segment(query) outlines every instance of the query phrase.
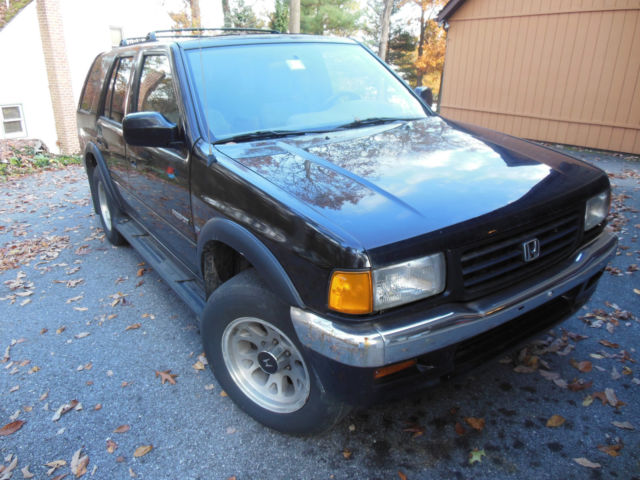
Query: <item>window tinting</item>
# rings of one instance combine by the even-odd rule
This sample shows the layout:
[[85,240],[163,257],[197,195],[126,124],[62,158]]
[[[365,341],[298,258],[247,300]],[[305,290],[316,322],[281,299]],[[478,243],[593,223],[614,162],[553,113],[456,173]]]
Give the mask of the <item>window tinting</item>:
[[[125,111],[125,107],[127,87],[131,71],[133,61],[133,57],[124,57],[119,59],[119,60],[112,87],[112,94],[110,91],[109,99],[110,107],[108,117],[118,122],[122,122]],[[109,104],[105,104],[105,114],[107,114]]]
[[150,55],[145,57],[140,82],[137,111],[152,111],[161,113],[170,121],[177,124],[179,119],[179,114],[173,87],[171,71],[167,55]]
[[104,78],[111,62],[112,57],[104,56],[96,58],[86,81],[82,97],[80,108],[85,111],[92,113],[97,113],[100,96],[102,90]]

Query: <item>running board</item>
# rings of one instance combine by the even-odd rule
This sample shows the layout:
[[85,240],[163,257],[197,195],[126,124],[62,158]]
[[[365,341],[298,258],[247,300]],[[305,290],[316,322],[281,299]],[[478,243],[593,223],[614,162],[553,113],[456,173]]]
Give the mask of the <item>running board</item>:
[[205,292],[196,277],[184,267],[180,265],[178,260],[132,219],[126,218],[118,221],[116,225],[117,230],[124,236],[129,243],[160,276],[193,311],[199,317],[205,306]]

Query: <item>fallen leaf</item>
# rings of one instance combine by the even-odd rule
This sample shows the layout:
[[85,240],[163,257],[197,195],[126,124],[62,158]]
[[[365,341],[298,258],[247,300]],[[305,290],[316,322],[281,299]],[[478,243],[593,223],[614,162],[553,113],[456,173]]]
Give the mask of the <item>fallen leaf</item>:
[[59,327],[56,331],[56,334],[60,334],[65,331],[66,327],[66,326],[62,325],[64,326]]
[[620,451],[623,447],[623,444],[619,443],[621,444],[611,445],[601,445],[597,447],[598,449],[599,450],[613,457],[616,457],[620,455]]
[[82,332],[80,333],[75,335],[75,338],[80,339],[84,338],[90,335],[90,332]]
[[20,389],[19,385],[14,385],[16,386],[11,387],[9,390],[10,393],[12,393]]
[[79,405],[79,401],[74,399],[70,402],[66,404],[61,405],[55,413],[52,419],[55,422],[59,420],[63,414],[64,414],[75,408]]
[[352,455],[352,452],[348,449],[345,448],[342,453],[343,457],[346,459],[350,459]]
[[589,395],[583,400],[582,405],[586,407],[590,406],[593,402],[594,401],[594,397],[590,395]]
[[464,419],[468,425],[472,427],[474,429],[479,431],[483,430],[483,429],[485,425],[485,419],[481,418],[468,417]]
[[593,383],[592,381],[586,382],[586,383],[581,379],[577,380],[575,380],[571,383],[568,386],[569,390],[574,391],[579,391],[584,390],[591,387]]
[[30,479],[34,477],[34,474],[29,471],[29,464],[21,469],[21,473],[22,473],[24,479]]
[[221,398],[222,397],[226,397],[228,396],[226,392],[223,389],[220,393]]
[[558,427],[565,423],[565,418],[559,415],[552,415],[548,420],[546,424],[547,427]]
[[167,380],[170,384],[175,385],[176,383],[175,378],[179,375],[175,374],[170,374],[171,370],[166,370],[168,371],[155,371],[155,375],[156,377],[160,376],[163,385]]
[[613,389],[609,388],[606,388],[604,392],[607,400],[609,404],[613,407],[619,406],[618,405],[618,400]]
[[413,433],[412,438],[416,438],[423,435],[425,432],[425,428],[419,425],[415,424],[411,424],[406,428],[403,431]]
[[573,458],[574,462],[575,462],[582,466],[589,468],[596,469],[601,467],[602,466],[598,463],[591,462],[591,461],[583,457],[579,457],[581,458]]
[[55,472],[55,470],[66,465],[68,463],[64,460],[55,460],[45,464],[45,466],[49,467],[49,469],[47,473],[48,476],[53,475],[51,474]]
[[16,468],[18,461],[18,456],[9,454],[4,460],[11,463],[6,467],[0,464],[0,474],[2,474],[0,477],[3,480],[7,480],[11,478],[13,470]]
[[107,447],[106,448],[108,453],[112,454],[118,448],[118,444],[112,440],[110,439],[109,438],[106,442]]
[[87,467],[89,463],[89,459],[88,455],[82,455],[83,446],[74,453],[71,462],[70,467],[73,474],[78,478],[84,475],[87,471]]
[[196,370],[203,370],[205,369],[205,365],[202,362],[198,361],[192,365],[192,369],[193,368]]
[[469,464],[472,464],[478,462],[482,462],[482,457],[487,455],[486,454],[484,450],[485,449],[480,450],[476,449],[474,449],[470,452],[469,457]]
[[[88,308],[86,307],[73,307],[74,310],[82,312],[87,311],[88,311]],[[83,338],[81,337],[76,337],[79,338]],[[86,336],[85,334],[84,336]],[[88,336],[88,333],[87,334]]]
[[611,341],[605,340],[600,340],[599,343],[605,346],[610,348],[617,349],[619,348],[619,344],[610,342]]
[[68,473],[63,473],[65,474],[61,474],[57,475],[50,480],[61,480],[68,476]]
[[129,474],[131,478],[136,478],[137,476],[137,475],[130,466],[129,468]]
[[401,480],[407,480],[407,476],[401,471],[399,471],[397,472],[400,479]]
[[457,422],[456,423],[454,428],[456,433],[461,436],[465,434],[466,432],[465,428],[463,427],[461,423]]
[[578,362],[572,359],[570,363],[573,367],[577,369],[581,372],[583,373],[587,373],[591,371],[592,369],[592,363],[589,361],[584,361]]
[[97,411],[102,409],[102,404],[99,403],[94,406],[93,410]]
[[626,421],[624,422],[612,421],[612,424],[617,427],[623,429],[631,430],[635,430],[635,428],[630,422]]
[[144,446],[139,446],[134,452],[133,456],[137,458],[143,456],[147,454],[153,449],[153,445],[142,445]]
[[141,324],[139,323],[133,323],[135,324],[128,325],[125,329],[125,331],[130,330],[137,329],[141,327]]
[[141,268],[139,269],[138,270],[136,276],[139,277],[143,276],[145,271],[145,268]]
[[1,428],[0,429],[0,436],[7,436],[12,434],[19,430],[24,424],[26,422],[21,420],[17,420],[5,425]]
[[124,433],[130,430],[130,426],[131,425],[125,424],[118,427],[114,430],[114,433],[120,433],[118,434]]
[[634,293],[635,293],[639,295],[640,295],[640,289],[633,288],[635,289],[633,289]]

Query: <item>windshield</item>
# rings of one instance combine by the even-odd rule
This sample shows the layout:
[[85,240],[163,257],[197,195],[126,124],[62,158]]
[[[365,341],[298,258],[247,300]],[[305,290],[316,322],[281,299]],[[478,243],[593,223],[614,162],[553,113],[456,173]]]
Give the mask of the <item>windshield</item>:
[[391,119],[409,119],[424,118],[426,114],[424,107],[384,66],[359,45],[322,43],[289,43],[216,47],[188,50],[187,57],[190,72],[212,139],[221,140],[252,132],[329,130],[349,123],[378,118]]

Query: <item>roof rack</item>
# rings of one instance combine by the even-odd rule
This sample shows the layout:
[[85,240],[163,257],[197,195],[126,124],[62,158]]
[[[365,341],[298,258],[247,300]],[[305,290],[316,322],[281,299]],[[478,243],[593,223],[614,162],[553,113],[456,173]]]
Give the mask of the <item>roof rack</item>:
[[228,27],[226,28],[185,28],[166,30],[158,30],[150,32],[144,37],[133,37],[120,40],[120,46],[127,46],[141,43],[157,41],[158,39],[169,38],[192,38],[213,37],[223,35],[227,35],[251,33],[259,33],[280,34],[280,31],[268,29],[250,28],[234,28]]

